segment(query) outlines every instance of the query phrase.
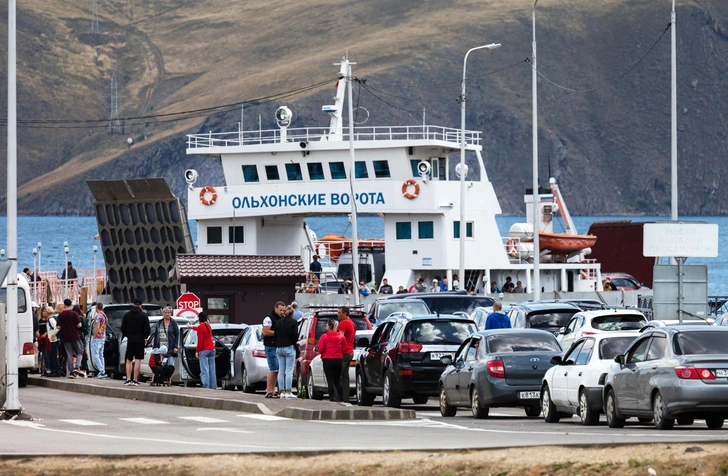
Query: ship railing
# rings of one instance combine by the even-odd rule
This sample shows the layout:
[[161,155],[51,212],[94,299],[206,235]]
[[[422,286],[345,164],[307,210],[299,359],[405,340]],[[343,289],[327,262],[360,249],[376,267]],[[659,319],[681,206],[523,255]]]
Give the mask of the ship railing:
[[343,280],[337,277],[336,273],[330,272],[323,272],[319,273],[320,278],[315,281],[313,278],[313,273],[308,272],[306,282],[301,283],[296,292],[311,294],[338,294],[338,292],[343,283]]
[[61,302],[67,297],[75,303],[79,303],[81,288],[86,287],[86,296],[87,302],[95,302],[99,294],[103,293],[106,282],[105,270],[97,268],[95,274],[93,270],[77,270],[77,278],[67,280],[58,277],[57,271],[44,271],[39,273],[40,280],[31,282],[29,284],[32,300],[41,305]]
[[[354,131],[354,140],[359,141],[393,141],[435,140],[460,145],[461,129],[427,125],[418,126],[384,126],[356,127]],[[228,132],[200,134],[188,134],[187,139],[187,148],[192,149],[205,149],[215,147],[233,147],[281,143],[281,129],[272,129],[268,130]],[[286,142],[311,142],[333,140],[330,129],[325,127],[317,128],[295,128],[286,130]],[[465,145],[481,145],[481,131],[465,131]],[[346,129],[342,135],[342,141],[349,141],[349,133]]]

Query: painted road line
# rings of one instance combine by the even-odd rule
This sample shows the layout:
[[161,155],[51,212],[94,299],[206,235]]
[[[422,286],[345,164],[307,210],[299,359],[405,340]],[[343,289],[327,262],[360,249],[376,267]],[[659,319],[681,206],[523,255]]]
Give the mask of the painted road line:
[[106,426],[106,424],[104,423],[96,422],[87,420],[77,419],[61,419],[59,421],[81,426]]
[[291,418],[279,417],[274,415],[254,414],[241,414],[236,416],[241,417],[255,419],[267,421],[291,421]]
[[143,418],[121,418],[118,420],[134,423],[146,425],[151,425],[168,424],[168,422],[158,420]]
[[214,418],[202,416],[190,416],[186,417],[177,417],[180,419],[194,421],[201,423],[231,423],[227,420],[225,420]]
[[243,430],[239,429],[231,428],[207,427],[203,427],[205,428],[197,428],[196,431],[210,431],[219,432],[238,433],[247,434],[254,433],[251,431]]

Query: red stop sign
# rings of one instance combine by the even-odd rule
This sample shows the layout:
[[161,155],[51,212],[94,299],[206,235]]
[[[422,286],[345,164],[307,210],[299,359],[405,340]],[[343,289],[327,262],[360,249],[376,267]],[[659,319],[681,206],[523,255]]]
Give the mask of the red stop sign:
[[182,294],[177,301],[177,309],[196,309],[201,307],[200,298],[193,293],[188,292]]

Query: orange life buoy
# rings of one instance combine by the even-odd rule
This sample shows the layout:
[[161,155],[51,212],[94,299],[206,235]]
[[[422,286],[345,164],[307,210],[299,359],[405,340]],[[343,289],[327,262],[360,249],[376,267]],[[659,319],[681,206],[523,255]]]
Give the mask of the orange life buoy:
[[319,283],[318,279],[314,273],[307,273],[307,282],[305,292],[308,293],[313,293],[317,292]]
[[[402,193],[404,197],[411,200],[417,197],[420,191],[420,187],[418,183],[413,179],[408,179],[403,183],[402,188]],[[408,186],[414,186],[414,193],[408,193]]]
[[515,239],[511,238],[507,241],[506,247],[507,251],[509,257],[515,257],[517,254],[517,242]]
[[[585,280],[589,279],[589,270],[587,269],[582,269],[579,277],[581,278],[579,279]],[[580,262],[582,263],[586,263],[585,259]]]
[[[217,198],[216,190],[210,186],[206,186],[201,189],[200,194],[200,200],[202,204],[207,206],[211,205],[215,203]],[[211,198],[208,201],[205,197],[208,192],[211,194]]]

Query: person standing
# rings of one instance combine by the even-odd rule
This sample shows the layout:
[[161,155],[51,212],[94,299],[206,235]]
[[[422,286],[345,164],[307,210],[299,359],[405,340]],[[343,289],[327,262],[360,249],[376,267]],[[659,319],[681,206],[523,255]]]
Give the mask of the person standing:
[[[158,322],[155,326],[153,341],[153,348],[162,348],[163,345],[167,351],[164,355],[160,355],[160,360],[166,357],[168,366],[174,366],[178,355],[180,336],[180,332],[178,324],[172,317],[172,307],[166,306],[163,310],[163,319]],[[171,387],[171,375],[166,383]]]
[[293,313],[293,317],[295,321],[299,321],[303,315],[303,314],[298,308],[298,304],[295,300],[291,303],[291,307],[292,307],[294,311]]
[[504,284],[502,288],[502,292],[505,293],[513,293],[515,288],[515,284],[512,282],[512,278],[509,276],[506,277],[506,281]]
[[343,306],[338,309],[337,317],[339,321],[338,332],[345,338],[342,361],[341,377],[340,379],[343,391],[342,396],[342,401],[348,403],[350,390],[349,371],[350,363],[353,357],[356,329],[354,324],[350,317],[350,311],[349,307]]
[[423,278],[421,276],[414,285],[415,289],[415,292],[426,292],[427,289]]
[[68,280],[77,279],[77,271],[73,268],[72,264],[73,263],[69,261],[67,264],[67,268],[63,270],[62,275],[60,279],[65,281],[66,277],[66,274],[68,274]]
[[388,284],[388,279],[384,278],[381,285],[379,289],[379,294],[393,294],[393,290],[392,286]]
[[265,398],[270,398],[279,397],[275,389],[279,370],[279,364],[276,353],[275,341],[275,326],[277,322],[284,314],[286,306],[284,302],[279,301],[275,303],[274,310],[267,316],[263,319],[263,326],[264,346],[269,372],[267,376],[267,382]]
[[63,310],[58,317],[58,326],[61,330],[61,339],[64,344],[64,349],[67,357],[66,364],[66,375],[68,378],[85,377],[80,368],[82,362],[84,350],[79,330],[82,328],[82,322],[80,316],[71,309],[72,301],[66,298],[63,302]]
[[441,289],[439,283],[438,279],[434,278],[432,281],[432,285],[430,291],[431,292],[440,292]]
[[150,333],[150,323],[147,315],[142,309],[142,301],[138,298],[134,298],[132,309],[125,314],[122,319],[121,330],[122,336],[127,338],[127,345],[125,357],[126,369],[126,380],[124,385],[129,386],[139,386],[138,378],[142,361],[144,357],[144,348],[146,340]]
[[322,266],[320,262],[317,260],[319,259],[318,255],[313,255],[313,260],[310,265],[309,271],[313,273],[316,277],[319,282],[320,282],[321,277],[320,276],[322,270]]
[[103,311],[104,305],[100,302],[96,302],[96,315],[93,321],[91,347],[91,351],[92,361],[94,366],[98,372],[95,378],[108,378],[105,369],[104,349],[106,332],[107,318]]
[[196,355],[199,359],[201,383],[203,388],[216,390],[217,384],[215,357],[215,346],[212,337],[212,329],[208,319],[208,314],[204,311],[199,313],[199,324],[195,326],[188,324],[188,327],[197,332]]
[[502,305],[500,301],[496,301],[493,305],[493,311],[486,319],[485,326],[485,330],[491,329],[508,328],[512,327],[509,319],[506,314],[502,312]]
[[343,358],[345,347],[345,341],[344,337],[336,332],[339,323],[334,319],[330,319],[327,323],[327,332],[319,338],[318,345],[318,350],[321,356],[324,371],[328,386],[329,401],[343,401],[343,390],[341,384],[341,379]]
[[526,291],[524,287],[523,288],[522,283],[520,280],[516,282],[516,286],[513,292],[516,293],[525,293]]
[[494,281],[491,282],[490,290],[490,294],[498,294],[502,292],[504,292],[496,285],[498,284]]
[[359,285],[359,294],[365,297],[370,295],[370,293],[366,286],[366,285],[362,280]]
[[445,292],[449,291],[449,285],[447,277],[443,278],[440,284],[440,292]]
[[404,289],[404,286],[400,285],[396,294],[407,294],[407,290]]
[[60,377],[60,366],[58,357],[59,355],[59,339],[57,334],[60,332],[60,328],[57,323],[57,316],[51,306],[46,306],[44,309],[44,314],[48,316],[47,325],[47,336],[49,344],[48,358],[48,362],[50,366],[50,373],[49,377]]
[[289,307],[285,309],[283,317],[276,322],[274,330],[275,332],[275,340],[276,354],[279,365],[279,370],[277,379],[280,392],[280,398],[296,398],[292,393],[293,370],[295,365],[296,353],[295,344],[296,346],[298,335],[298,327],[296,322],[293,318],[293,308]]

